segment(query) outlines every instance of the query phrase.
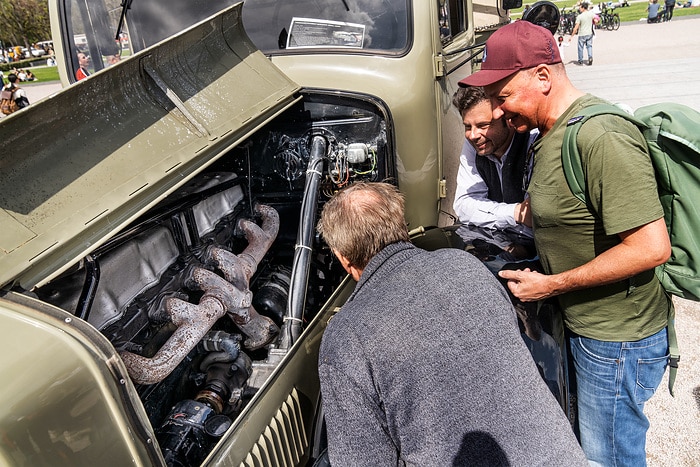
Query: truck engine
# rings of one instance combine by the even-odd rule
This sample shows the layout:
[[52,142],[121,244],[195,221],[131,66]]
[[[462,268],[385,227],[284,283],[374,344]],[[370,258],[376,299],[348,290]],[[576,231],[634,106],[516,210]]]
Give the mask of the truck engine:
[[181,186],[177,191],[54,280],[34,291],[38,297],[87,321],[109,339],[122,358],[155,431],[162,453],[169,465],[199,465],[266,380],[281,357],[346,275],[314,230],[323,202],[339,189],[358,180],[377,181],[393,178],[392,139],[387,129],[388,115],[381,104],[362,97],[317,92],[304,95],[303,99]]

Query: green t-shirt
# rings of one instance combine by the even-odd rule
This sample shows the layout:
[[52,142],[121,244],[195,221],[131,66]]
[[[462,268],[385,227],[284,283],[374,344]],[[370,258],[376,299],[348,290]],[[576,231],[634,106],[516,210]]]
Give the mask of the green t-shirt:
[[[587,197],[592,210],[576,199],[569,189],[561,165],[561,147],[566,124],[582,108],[603,101],[589,94],[576,100],[558,120],[546,135],[534,143],[535,154],[533,172],[529,187],[536,245],[543,267],[548,274],[556,274],[585,264],[601,253],[620,243],[619,233],[644,225],[663,217],[663,210],[658,197],[654,173],[643,136],[633,124],[618,116],[608,115],[593,117],[581,127],[577,138],[587,185]],[[617,283],[568,293],[558,296],[567,327],[582,336],[608,341],[635,341],[653,334],[666,327],[670,301],[651,270]]]

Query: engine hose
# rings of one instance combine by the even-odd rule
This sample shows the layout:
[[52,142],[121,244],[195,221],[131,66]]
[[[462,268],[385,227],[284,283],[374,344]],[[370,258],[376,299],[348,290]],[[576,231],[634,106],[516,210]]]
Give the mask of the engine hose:
[[323,161],[327,151],[328,143],[324,137],[317,135],[312,138],[309,162],[307,168],[305,186],[300,215],[299,228],[295,248],[291,278],[291,285],[288,299],[287,314],[284,319],[280,344],[280,348],[286,350],[290,348],[298,338],[303,330],[302,326],[306,296],[306,292],[309,275],[314,234],[316,225],[319,190],[323,167]]
[[77,316],[86,321],[88,320],[89,315],[96,293],[100,278],[100,266],[96,259],[91,255],[87,255],[84,260],[85,268],[85,280],[81,294],[78,303],[76,311]]
[[234,335],[221,331],[211,331],[201,340],[199,345],[202,350],[209,353],[203,359],[200,365],[200,370],[206,372],[209,366],[215,363],[226,362],[234,362],[240,353],[240,345],[239,343],[241,339],[239,335]]

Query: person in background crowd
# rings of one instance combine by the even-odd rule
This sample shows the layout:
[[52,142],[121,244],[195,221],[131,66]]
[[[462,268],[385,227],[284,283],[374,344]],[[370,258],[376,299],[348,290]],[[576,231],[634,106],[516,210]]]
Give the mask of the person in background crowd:
[[606,114],[590,118],[580,129],[577,138],[586,180],[587,203],[580,202],[569,190],[562,166],[562,142],[567,125],[584,107],[606,102],[574,87],[567,75],[551,32],[537,25],[520,21],[502,27],[487,40],[481,70],[465,79],[467,85],[483,86],[491,99],[495,118],[506,118],[518,132],[538,128],[542,136],[533,144],[534,162],[529,189],[535,242],[545,274],[527,269],[499,272],[513,294],[521,300],[531,302],[556,297],[563,312],[575,371],[580,439],[583,449],[592,465],[646,465],[645,443],[649,422],[643,411],[645,402],[652,396],[662,379],[668,360],[667,324],[674,311],[671,301],[654,273],[654,268],[669,259],[671,248],[654,174],[644,137],[636,126],[620,116]]
[[579,14],[576,18],[574,28],[571,36],[578,35],[578,58],[577,65],[583,65],[583,52],[585,47],[588,58],[587,65],[593,65],[593,37],[594,33],[593,29],[595,13],[591,10],[589,10],[589,4],[586,2],[582,2],[579,7]]
[[91,74],[88,72],[88,68],[90,61],[90,57],[82,52],[78,52],[77,56],[79,65],[78,71],[77,69],[76,74],[76,79],[81,80],[86,78]]
[[8,84],[3,87],[3,91],[10,91],[13,99],[16,103],[18,110],[28,106],[30,104],[25,91],[20,87],[16,85],[18,78],[16,74],[10,73],[8,76]]
[[675,7],[675,0],[665,0],[664,7],[665,5],[664,16],[664,21],[669,21],[672,19],[673,15],[673,11]]
[[659,12],[660,4],[659,6],[658,0],[650,0],[649,4],[646,10],[648,13],[647,23],[658,23],[660,19]]
[[328,449],[331,465],[344,466],[558,465],[577,466],[588,465],[565,415],[544,382],[520,336],[515,313],[506,292],[493,274],[474,256],[463,250],[445,248],[430,253],[409,243],[402,195],[392,184],[363,182],[351,185],[334,196],[324,207],[317,228],[346,271],[359,283],[341,310],[330,321],[321,341],[319,372],[327,427]]
[[570,45],[570,41],[565,41],[563,36],[559,35],[557,39],[557,43],[560,55],[560,56],[564,62],[565,58],[565,47],[567,47]]

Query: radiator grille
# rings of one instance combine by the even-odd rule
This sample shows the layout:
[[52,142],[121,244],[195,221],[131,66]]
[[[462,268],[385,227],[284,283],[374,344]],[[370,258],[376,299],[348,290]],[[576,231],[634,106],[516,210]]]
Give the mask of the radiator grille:
[[297,390],[293,389],[249,453],[245,460],[241,463],[241,467],[278,467],[297,466],[309,445],[303,419]]

